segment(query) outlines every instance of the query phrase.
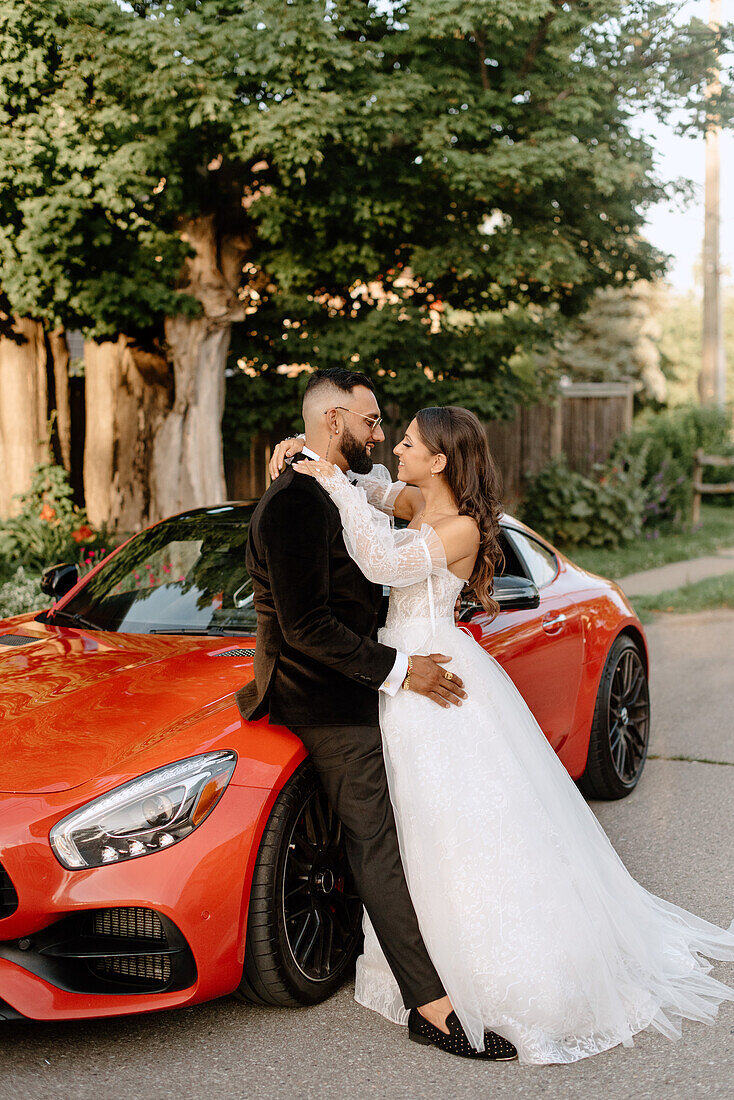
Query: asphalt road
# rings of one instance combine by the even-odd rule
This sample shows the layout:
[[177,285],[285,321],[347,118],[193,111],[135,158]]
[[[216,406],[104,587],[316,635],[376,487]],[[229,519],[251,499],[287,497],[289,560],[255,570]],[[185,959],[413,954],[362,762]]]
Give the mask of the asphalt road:
[[[681,1041],[673,1044],[652,1030],[637,1037],[633,1049],[619,1048],[571,1066],[533,1067],[468,1063],[407,1042],[403,1030],[356,1006],[348,986],[326,1004],[309,1010],[267,1010],[244,1006],[229,998],[177,1012],[100,1022],[52,1024],[7,1023],[0,1033],[0,1100],[108,1100],[154,1100],[171,1097],[205,1097],[209,1100],[359,1100],[379,1097],[388,1100],[486,1100],[691,1100],[730,1100],[734,1093],[734,1003],[723,1004],[716,1025],[686,1024]],[[728,925],[734,916],[734,862],[732,858],[732,821],[734,814],[734,611],[665,618],[648,629],[652,652],[654,728],[651,758],[637,792],[627,800],[593,807],[631,872],[645,887],[719,924]],[[716,976],[734,986],[734,964],[716,964]]]

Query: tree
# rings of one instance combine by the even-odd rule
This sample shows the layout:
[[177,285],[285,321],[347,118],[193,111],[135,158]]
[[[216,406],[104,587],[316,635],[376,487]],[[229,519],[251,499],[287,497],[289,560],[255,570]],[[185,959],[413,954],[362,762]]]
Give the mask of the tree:
[[667,397],[667,381],[660,346],[662,331],[661,317],[665,307],[666,295],[664,288],[658,284],[642,280],[622,288],[607,287],[597,291],[587,310],[569,326],[567,333],[552,353],[552,363],[556,370],[576,381],[615,381],[631,379],[639,383],[638,399],[644,403],[664,404]]
[[[361,0],[261,0],[256,6],[225,0],[139,2],[124,10],[112,0],[53,0],[45,4],[7,0],[0,17],[0,75],[5,86],[0,126],[0,182],[0,276],[15,313],[86,330],[107,363],[108,393],[123,385],[122,347],[169,361],[169,374],[154,371],[157,394],[144,415],[152,421],[138,477],[148,485],[136,497],[152,516],[220,498],[224,491],[220,432],[226,359],[232,325],[238,322],[238,358],[276,406],[313,367],[351,361],[378,378],[384,396],[406,406],[458,400],[485,415],[500,415],[549,377],[534,375],[533,352],[558,335],[599,286],[627,284],[660,272],[665,260],[639,236],[645,208],[661,196],[648,146],[628,130],[630,103],[645,103],[662,112],[683,105],[693,126],[702,122],[703,74],[730,29],[715,33],[700,21],[680,29],[669,4],[544,0],[455,3],[427,0],[376,6]],[[730,117],[728,83],[723,79],[719,115]]]
[[[700,291],[676,292],[668,289],[661,316],[662,334],[660,347],[665,360],[668,379],[669,403],[675,405],[698,403],[699,399],[697,384],[700,369],[702,349],[702,305]],[[730,288],[723,293],[724,331],[723,335],[726,351],[727,375],[727,393],[734,393],[734,291]]]

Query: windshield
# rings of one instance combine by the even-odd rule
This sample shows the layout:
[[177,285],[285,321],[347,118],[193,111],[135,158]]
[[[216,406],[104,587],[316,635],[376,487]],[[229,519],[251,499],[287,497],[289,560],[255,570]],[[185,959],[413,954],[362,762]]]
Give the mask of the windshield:
[[[252,601],[252,585],[244,562],[251,506],[229,505],[171,519],[139,534],[119,550],[114,556],[59,613],[59,623],[69,616],[79,616],[89,625],[105,631],[139,633],[231,633],[255,635],[256,617]],[[53,608],[49,614],[53,623]]]

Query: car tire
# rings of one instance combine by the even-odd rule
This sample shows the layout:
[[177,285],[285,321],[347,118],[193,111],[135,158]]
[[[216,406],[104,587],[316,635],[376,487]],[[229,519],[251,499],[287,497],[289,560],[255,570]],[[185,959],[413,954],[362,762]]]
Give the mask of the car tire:
[[291,1007],[317,1004],[332,995],[350,974],[362,941],[362,906],[354,890],[343,844],[341,824],[329,806],[311,762],[307,760],[297,769],[278,796],[264,830],[255,866],[249,904],[243,974],[236,995],[252,1003]]
[[650,709],[649,690],[645,662],[639,648],[628,634],[618,636],[608,654],[599,685],[592,724],[586,768],[577,785],[586,798],[609,800],[620,799],[630,794],[640,780],[647,754],[650,724]]

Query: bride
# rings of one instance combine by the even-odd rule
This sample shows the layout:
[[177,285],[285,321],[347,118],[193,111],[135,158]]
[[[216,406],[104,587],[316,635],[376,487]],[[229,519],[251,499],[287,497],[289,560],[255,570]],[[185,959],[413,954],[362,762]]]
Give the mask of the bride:
[[[499,508],[487,438],[476,416],[464,408],[421,409],[396,448],[401,480],[393,485],[384,466],[349,479],[328,461],[301,460],[293,468],[318,480],[340,511],[347,550],[371,581],[391,585],[388,615],[379,640],[405,653],[443,652],[463,681],[469,698],[439,717],[431,700],[408,690],[379,698],[384,754],[406,876],[425,944],[466,1034],[479,1051],[487,1028],[512,1041],[525,1064],[568,1063],[624,1043],[651,1024],[669,1038],[679,1038],[682,1018],[711,1022],[721,1001],[734,999],[734,991],[711,976],[704,958],[734,959],[734,922],[727,932],[648,892],[630,876],[507,674],[470,636],[455,627],[453,608],[465,583],[489,612],[498,610],[490,592],[498,556]],[[356,1000],[400,1024],[409,1020],[395,981],[365,916],[365,950],[357,965]],[[390,514],[410,521],[406,530],[395,530]]]

